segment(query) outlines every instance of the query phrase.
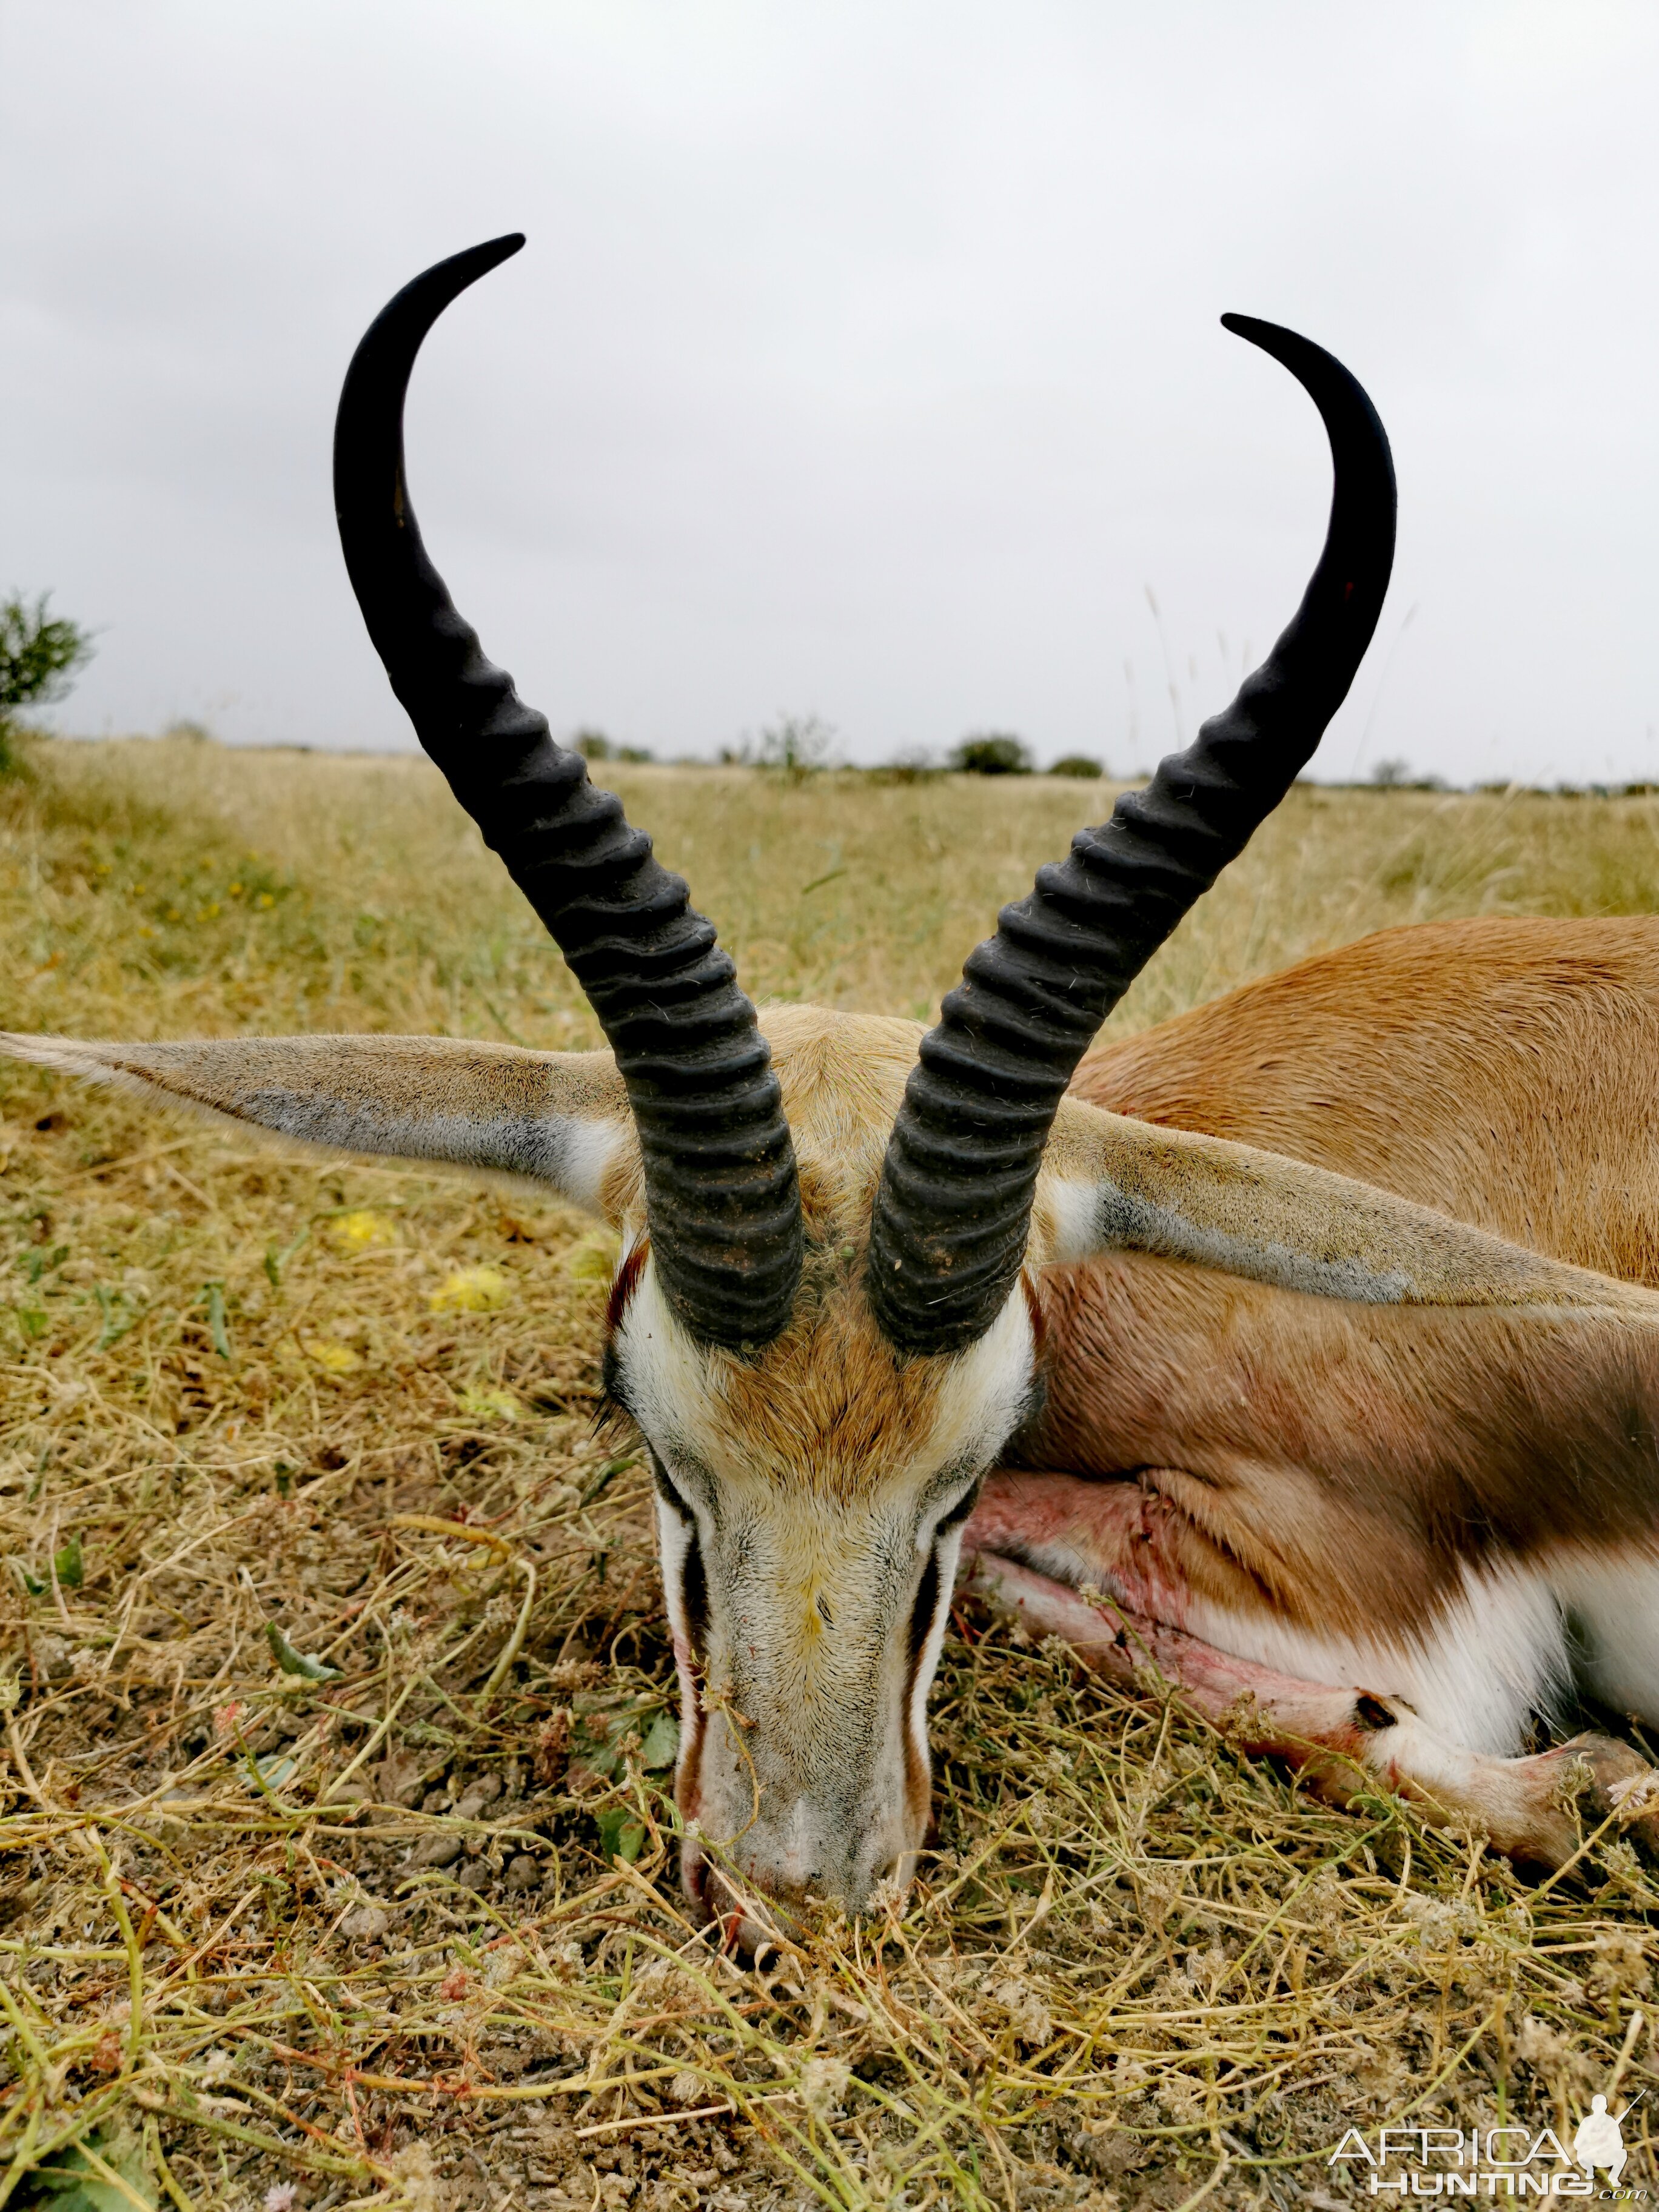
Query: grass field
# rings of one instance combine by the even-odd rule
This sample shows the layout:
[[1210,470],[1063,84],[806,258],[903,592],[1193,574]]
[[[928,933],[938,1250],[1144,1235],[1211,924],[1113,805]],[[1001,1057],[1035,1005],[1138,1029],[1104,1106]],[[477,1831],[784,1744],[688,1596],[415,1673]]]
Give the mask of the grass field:
[[[1132,1703],[979,1622],[950,1640],[935,1698],[940,1845],[902,1921],[839,1929],[764,1977],[712,1953],[680,1917],[672,1856],[671,1681],[641,1469],[590,1436],[606,1245],[573,1214],[400,1170],[299,1159],[15,1069],[0,1079],[0,1701],[6,1708],[0,1986],[13,2077],[0,2111],[0,2202],[93,2212],[128,2206],[684,2207],[1322,2207],[1356,2193],[1328,2155],[1351,2125],[1572,2127],[1595,2088],[1628,2097],[1659,2079],[1648,2024],[1659,1888],[1615,1833],[1544,1888],[1384,1800],[1338,1814],[1169,1705]],[[423,763],[142,744],[38,747],[28,777],[0,785],[1,1025],[95,1036],[390,1028],[588,1047],[599,1035],[554,952]],[[994,915],[1111,794],[1086,782],[874,780],[625,768],[615,780],[735,953],[750,992],[927,1017]],[[1391,923],[1480,912],[1575,914],[1659,910],[1659,801],[1299,791],[1155,964],[1115,1019],[1139,1027],[1298,956]],[[1648,2100],[1632,2114],[1631,2183],[1656,2177]]]

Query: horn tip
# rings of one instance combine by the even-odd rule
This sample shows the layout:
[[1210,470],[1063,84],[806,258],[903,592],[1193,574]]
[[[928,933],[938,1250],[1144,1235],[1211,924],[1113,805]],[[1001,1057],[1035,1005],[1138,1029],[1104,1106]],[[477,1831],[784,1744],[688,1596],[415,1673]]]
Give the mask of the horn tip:
[[526,234],[515,230],[481,242],[468,251],[466,258],[483,264],[481,270],[495,267],[519,252],[526,243]]

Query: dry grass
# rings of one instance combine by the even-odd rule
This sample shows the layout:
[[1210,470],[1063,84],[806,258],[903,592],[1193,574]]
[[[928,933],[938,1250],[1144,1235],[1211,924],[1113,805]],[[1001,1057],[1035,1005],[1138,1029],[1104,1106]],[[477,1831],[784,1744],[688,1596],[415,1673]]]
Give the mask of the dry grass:
[[[1659,1889],[1615,1838],[1545,1890],[1387,1801],[1336,1814],[1174,1709],[1079,1682],[1063,1657],[969,1621],[950,1644],[936,1698],[940,1847],[902,1922],[838,1929],[765,1976],[714,1954],[679,1916],[665,1780],[671,1680],[639,1468],[607,1459],[589,1437],[603,1246],[578,1218],[406,1172],[294,1161],[19,1072],[5,1078],[0,1371],[0,1697],[9,1700],[0,1984],[14,2076],[0,2111],[0,2201],[88,2208],[308,2206],[1287,2206],[1348,2201],[1326,2157],[1350,2124],[1572,2124],[1589,2089],[1656,2079],[1646,2025]],[[394,1027],[586,1045],[595,1033],[555,957],[422,765],[146,745],[43,749],[33,781],[0,787],[6,1025],[98,1035]],[[622,770],[618,781],[734,947],[751,990],[927,1015],[991,915],[1107,796],[1073,783],[784,786],[757,774]],[[1659,904],[1659,809],[1653,803],[1301,793],[1167,951],[1119,1018],[1144,1023],[1297,955],[1386,922],[1474,911],[1621,912]],[[269,1625],[336,1673],[313,1681],[276,1664]],[[1653,2179],[1645,2102],[1628,2179]]]

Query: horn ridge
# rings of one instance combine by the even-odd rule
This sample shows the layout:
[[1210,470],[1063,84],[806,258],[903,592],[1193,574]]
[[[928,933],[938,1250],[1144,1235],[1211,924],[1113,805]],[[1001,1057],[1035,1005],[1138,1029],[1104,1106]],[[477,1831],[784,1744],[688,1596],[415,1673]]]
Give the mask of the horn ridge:
[[1066,860],[1042,867],[1030,896],[1001,910],[995,934],[975,949],[920,1049],[889,1144],[872,1216],[868,1283],[878,1323],[894,1348],[914,1355],[960,1352],[986,1332],[1013,1288],[1023,1259],[1042,1153],[1060,1097],[1102,1023],[1144,965],[1283,798],[1346,695],[1379,618],[1394,555],[1396,491],[1388,438],[1366,392],[1325,349],[1281,326],[1230,313],[1223,325],[1279,360],[1314,398],[1329,437],[1334,471],[1332,508],[1322,555],[1293,620],[1226,710],[1204,723],[1192,745],[1164,759],[1145,789],[1121,796],[1107,823],[1077,833]]
[[586,760],[554,742],[544,718],[520,700],[509,676],[489,662],[426,553],[405,483],[402,423],[406,386],[420,344],[439,314],[459,293],[524,245],[514,233],[438,263],[399,292],[368,330],[347,372],[337,418],[334,457],[337,518],[349,574],[372,640],[421,742],[564,955],[609,1039],[629,1097],[643,1154],[648,1227],[659,1282],[682,1322],[699,1340],[738,1352],[764,1346],[787,1327],[802,1268],[803,1237],[795,1158],[769,1049],[712,925],[691,908],[685,882],[656,862],[649,837],[628,823],[619,799],[590,783]]

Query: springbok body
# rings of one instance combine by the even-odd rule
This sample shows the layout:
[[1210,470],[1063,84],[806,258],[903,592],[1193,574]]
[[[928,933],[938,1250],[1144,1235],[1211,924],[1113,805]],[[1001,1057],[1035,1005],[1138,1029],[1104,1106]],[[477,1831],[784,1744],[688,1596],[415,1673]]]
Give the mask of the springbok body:
[[1305,339],[1228,319],[1291,369],[1321,406],[1337,469],[1327,547],[1297,618],[1236,702],[1001,918],[933,1029],[803,1007],[754,1012],[685,890],[482,655],[423,552],[402,475],[401,399],[422,336],[448,300],[522,242],[505,240],[439,264],[393,300],[358,349],[341,402],[335,468],[343,544],[369,629],[419,734],[568,957],[611,1039],[609,1053],[562,1055],[422,1038],[304,1038],[124,1046],[12,1037],[15,1054],[314,1144],[513,1175],[599,1214],[622,1238],[605,1346],[608,1396],[649,1451],[684,1718],[678,1787],[690,1895],[756,1936],[770,1915],[813,1896],[860,1908],[907,1880],[929,1818],[926,1701],[963,1553],[984,1595],[1124,1678],[1150,1661],[1245,1742],[1289,1753],[1335,1795],[1382,1778],[1546,1861],[1575,1847],[1564,1781],[1635,1792],[1645,1769],[1602,1738],[1524,1759],[1524,1731],[1578,1684],[1659,1719],[1659,1183],[1651,1109],[1659,1069],[1659,925],[1469,923],[1386,935],[1317,960],[1111,1050],[1088,1049],[1121,988],[1290,785],[1346,691],[1375,625],[1392,553],[1393,483],[1382,428],[1352,378]]

